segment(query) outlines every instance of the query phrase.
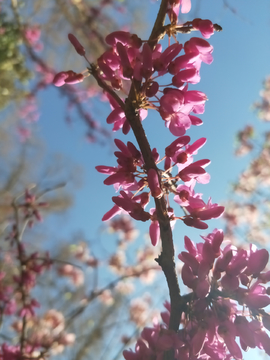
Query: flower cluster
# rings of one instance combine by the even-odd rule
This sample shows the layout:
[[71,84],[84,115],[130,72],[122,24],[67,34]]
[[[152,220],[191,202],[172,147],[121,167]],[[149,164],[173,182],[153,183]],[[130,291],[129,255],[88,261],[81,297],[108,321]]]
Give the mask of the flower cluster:
[[[100,172],[109,176],[104,180],[104,184],[109,185],[114,185],[116,190],[121,190],[119,196],[114,196],[112,199],[115,204],[113,208],[104,215],[102,220],[106,221],[120,213],[127,213],[136,220],[146,221],[151,219],[150,232],[151,241],[153,245],[157,244],[159,237],[159,225],[154,210],[145,211],[146,206],[150,200],[150,193],[153,197],[158,199],[173,192],[175,202],[185,209],[186,216],[179,217],[186,225],[202,229],[208,228],[208,225],[203,221],[219,217],[224,211],[224,207],[213,204],[210,198],[207,204],[201,199],[201,194],[195,193],[194,188],[196,182],[203,183],[208,183],[210,178],[209,174],[203,168],[211,162],[205,159],[193,162],[193,155],[197,154],[198,149],[205,144],[206,139],[202,138],[190,145],[190,136],[182,136],[173,141],[165,150],[165,155],[161,161],[156,149],[152,149],[152,155],[158,165],[164,159],[164,170],[149,169],[148,173],[145,169],[144,162],[141,153],[132,142],[128,142],[126,146],[122,141],[116,139],[115,143],[119,150],[114,153],[117,158],[118,167],[104,166],[97,166],[96,169]],[[172,222],[177,219],[172,208],[168,206]],[[173,177],[171,172],[174,167],[177,169],[177,174]],[[176,184],[180,179],[184,184],[177,187]],[[149,191],[145,191],[148,187]],[[135,190],[135,194],[131,193]]]
[[212,233],[204,237],[204,242],[195,245],[189,238],[185,237],[185,250],[179,254],[179,258],[184,264],[182,270],[182,279],[184,284],[193,291],[182,298],[185,300],[185,309],[182,314],[180,327],[177,333],[168,330],[170,310],[170,304],[166,304],[167,311],[161,314],[164,325],[155,324],[153,328],[146,328],[142,331],[141,336],[135,347],[135,353],[130,350],[123,353],[126,360],[162,359],[164,352],[173,349],[175,359],[179,360],[198,359],[242,359],[241,347],[245,351],[249,348],[261,348],[270,356],[270,338],[266,331],[270,329],[270,316],[262,309],[270,304],[269,290],[264,286],[270,279],[270,271],[263,272],[270,256],[266,250],[258,250],[254,245],[250,245],[250,250],[238,249],[230,243],[222,249],[223,231],[215,229]]
[[[151,240],[154,245],[158,242],[159,234],[159,226],[154,209],[146,213],[145,208],[149,201],[150,195],[159,200],[165,195],[167,199],[170,192],[175,194],[175,201],[185,210],[185,216],[179,218],[189,226],[204,229],[208,227],[204,220],[220,217],[225,208],[212,203],[210,198],[207,204],[201,199],[201,195],[194,192],[196,182],[207,183],[210,177],[204,169],[209,164],[210,160],[200,160],[193,163],[193,156],[207,139],[201,138],[189,146],[190,138],[184,135],[191,125],[199,126],[203,122],[195,115],[204,113],[204,106],[207,99],[205,94],[196,90],[188,90],[188,84],[197,84],[200,80],[200,69],[202,62],[209,64],[213,61],[212,53],[213,48],[205,39],[193,37],[183,45],[177,42],[169,46],[163,51],[160,43],[153,47],[150,43],[140,39],[137,35],[122,31],[117,31],[108,35],[105,40],[110,48],[99,57],[96,65],[90,64],[89,71],[103,87],[113,110],[107,118],[107,123],[113,124],[113,131],[122,130],[125,135],[129,132],[130,127],[123,101],[116,95],[114,91],[128,92],[134,83],[140,84],[135,91],[136,96],[135,105],[141,121],[146,118],[148,109],[154,109],[158,112],[173,135],[179,137],[165,149],[165,157],[160,160],[156,149],[152,149],[152,156],[156,164],[165,159],[164,171],[157,168],[147,169],[140,151],[130,141],[126,145],[118,139],[114,141],[120,151],[114,152],[118,163],[118,167],[102,166],[96,167],[99,172],[109,175],[104,182],[107,185],[114,185],[117,191],[121,190],[120,195],[113,197],[114,207],[104,215],[103,220],[109,220],[115,215],[124,211],[137,220],[146,221],[151,219],[150,232]],[[181,5],[184,12],[189,8],[189,1],[182,2],[169,2],[167,11],[171,20],[171,24],[167,30],[168,36],[174,36],[178,32],[200,31],[204,37],[209,38],[214,32],[215,27],[209,20],[195,19],[191,22],[179,25],[171,18],[178,14]],[[84,75],[70,71],[58,73],[54,79],[54,84],[59,87],[65,83],[75,83],[83,80]],[[78,54],[87,60],[84,48],[73,34],[69,34],[69,39]],[[162,86],[156,80],[169,73],[172,77],[170,86]],[[168,204],[167,209],[173,222],[176,218],[173,210]],[[171,171],[176,164],[178,171],[177,176],[172,176]],[[183,181],[184,185],[176,186],[179,180]],[[142,192],[147,186],[151,192]],[[184,54],[179,54],[183,50]]]
[[[158,111],[173,135],[178,136],[183,135],[191,125],[197,126],[202,124],[201,119],[190,113],[199,114],[204,113],[204,105],[207,98],[204,93],[194,90],[188,91],[188,84],[197,84],[200,80],[200,68],[202,62],[209,64],[213,61],[212,53],[213,48],[205,39],[193,37],[183,45],[178,42],[169,46],[163,51],[160,43],[153,48],[146,42],[140,39],[137,35],[122,31],[117,31],[108,35],[105,40],[111,48],[104,52],[97,60],[99,78],[109,83],[112,90],[120,90],[126,93],[134,81],[140,82],[141,86],[138,90],[136,102],[142,121],[147,115],[147,109],[154,109]],[[192,30],[199,30],[204,37],[209,38],[214,32],[214,26],[209,20],[195,19],[191,22],[181,25],[173,25],[168,31],[173,34],[181,31],[188,32]],[[130,126],[126,118],[124,110],[112,97],[107,96],[113,109],[106,121],[110,124],[114,124],[113,131],[121,129],[125,135],[129,132]],[[83,81],[84,77],[83,73],[78,74],[70,70],[61,72],[55,75],[53,82],[57,87],[66,84],[73,84]],[[84,48],[73,34],[69,34],[69,39],[79,55],[86,57]],[[165,87],[159,84],[157,79],[167,74],[173,75],[171,82],[172,87]],[[176,11],[175,5],[167,11]],[[179,12],[180,1],[177,6]],[[183,49],[183,54],[179,55]]]
[[[109,82],[113,89],[122,90],[127,90],[134,80],[141,82],[141,87],[137,95],[137,105],[140,110],[141,121],[146,117],[147,113],[141,110],[153,109],[157,110],[160,114],[166,125],[175,136],[183,135],[191,125],[199,126],[202,122],[199,118],[191,113],[200,114],[204,113],[204,105],[207,98],[205,94],[199,91],[188,91],[188,84],[197,84],[200,80],[200,69],[202,61],[210,65],[213,59],[211,54],[214,49],[206,40],[194,37],[183,45],[178,43],[172,44],[163,51],[159,43],[153,50],[147,42],[143,43],[138,37],[127,32],[119,31],[111,34],[106,37],[106,41],[112,48],[106,51],[98,60],[98,64],[101,78]],[[123,133],[127,134],[130,128],[123,109],[109,97],[110,102],[113,109],[112,113],[108,117],[106,122],[114,124],[113,130],[115,131],[122,128]],[[172,74],[172,84],[174,87],[165,87],[159,84],[156,80],[166,74]],[[184,50],[184,55],[179,55],[182,50]]]

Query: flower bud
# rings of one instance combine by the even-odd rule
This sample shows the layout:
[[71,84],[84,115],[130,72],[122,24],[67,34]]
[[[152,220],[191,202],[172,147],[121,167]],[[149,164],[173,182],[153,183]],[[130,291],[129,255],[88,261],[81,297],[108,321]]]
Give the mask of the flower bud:
[[84,48],[78,40],[74,35],[70,33],[69,35],[68,33],[68,38],[71,43],[74,47],[76,51],[79,55],[84,56],[85,54],[85,50]]
[[152,196],[159,199],[163,196],[163,192],[160,187],[159,182],[159,180],[157,172],[155,169],[150,169],[148,172],[148,185],[151,191]]

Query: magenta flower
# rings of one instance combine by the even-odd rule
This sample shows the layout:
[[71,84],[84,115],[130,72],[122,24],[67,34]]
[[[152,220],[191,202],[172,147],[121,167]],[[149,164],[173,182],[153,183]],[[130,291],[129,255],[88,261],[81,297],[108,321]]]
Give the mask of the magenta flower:
[[127,49],[121,42],[117,42],[116,47],[118,53],[120,58],[122,69],[123,78],[125,79],[129,79],[132,78],[133,74],[133,69],[130,63],[129,58],[127,53]]
[[210,162],[211,161],[206,159],[204,160],[200,160],[189,165],[185,167],[180,171],[179,171],[178,175],[181,180],[186,183],[189,182],[193,179],[200,183],[208,183],[209,181],[210,175],[206,173],[206,172],[203,167],[207,166]]
[[76,73],[71,70],[63,72],[61,72],[56,74],[53,80],[53,84],[58,87],[59,87],[65,84],[75,84],[83,81],[84,79],[84,75],[80,73]]
[[133,35],[128,32],[122,31],[117,31],[110,33],[105,39],[106,43],[111,46],[115,47],[118,42],[119,42],[124,45],[128,45],[136,48],[140,48],[142,44],[142,42],[140,38],[135,34],[133,34]]
[[[107,123],[110,124],[114,123],[113,131],[118,131],[116,130],[122,129],[122,132],[126,135],[130,130],[130,126],[127,120],[124,112],[122,108],[118,105],[115,107],[111,113],[107,118]],[[148,111],[145,109],[140,109],[139,112],[141,121],[142,121],[147,117]],[[113,103],[110,104],[114,107]]]
[[209,220],[213,218],[217,218],[221,216],[223,213],[225,209],[223,206],[219,206],[216,204],[212,204],[211,199],[211,197],[206,205],[202,199],[191,197],[189,197],[189,204],[186,208],[190,215],[186,216],[183,220],[186,225],[197,228],[201,229],[205,229],[209,226],[202,221],[207,220]]
[[207,324],[204,322],[202,322],[200,323],[195,335],[194,336],[191,341],[192,351],[193,355],[199,355],[203,347],[206,340],[206,336],[208,328],[207,329]]
[[247,269],[245,270],[245,274],[249,275],[253,274],[253,277],[257,277],[265,268],[269,260],[269,254],[267,250],[265,249],[257,250],[256,246],[254,245],[250,245],[250,254],[247,266]]
[[115,216],[118,215],[123,212],[128,213],[126,212],[118,206],[116,205],[115,205],[102,217],[102,221],[107,221],[111,219]]
[[252,286],[247,294],[244,299],[245,302],[248,307],[258,309],[266,307],[266,306],[270,305],[270,298],[266,293],[266,289],[262,285],[256,284],[254,285],[256,286]]
[[74,47],[76,51],[79,55],[84,56],[85,54],[85,49],[74,35],[70,33],[69,35],[68,33],[68,38],[71,43]]
[[213,48],[207,41],[201,38],[194,37],[189,40],[189,41],[185,43],[184,48],[186,53],[189,54],[189,52],[193,56],[196,54],[198,57],[194,63],[193,61],[193,65],[198,69],[200,69],[201,63],[202,62],[206,63],[207,64],[211,64],[213,61],[213,55],[212,57]]
[[195,68],[187,68],[189,69],[182,70],[177,73],[172,79],[172,81],[173,85],[179,88],[182,87],[187,81],[187,83],[196,84],[200,82],[200,76],[199,71]]
[[241,341],[247,346],[251,348],[255,348],[256,347],[255,336],[255,332],[252,330],[248,321],[245,316],[236,316],[234,323],[235,325],[236,330],[236,334],[239,336]]
[[180,0],[181,6],[181,12],[184,13],[188,13],[191,9],[191,0]]
[[156,170],[154,169],[149,169],[147,176],[148,184],[149,187],[152,195],[154,198],[158,198],[159,199],[163,196],[163,192],[160,187],[159,180],[159,178]]
[[154,71],[152,57],[152,51],[148,43],[146,43],[143,45],[142,54],[143,62],[141,70],[141,75],[146,79],[150,78]]
[[160,99],[160,104],[159,111],[161,116],[165,121],[165,125],[169,128],[173,135],[178,136],[185,134],[185,132],[192,124],[191,119],[189,115],[192,111],[196,113],[204,113],[204,104],[207,99],[204,93],[197,91],[189,91],[170,88],[164,89],[164,95]]
[[151,241],[152,245],[155,246],[156,246],[160,238],[160,228],[159,224],[157,220],[153,220],[150,225],[149,228],[149,234]]
[[147,212],[144,211],[144,206],[136,201],[137,200],[141,200],[137,198],[132,198],[127,194],[123,191],[121,191],[120,194],[121,196],[116,197],[112,197],[113,202],[120,208],[128,212],[130,216],[136,220],[139,220],[144,222],[150,219],[151,215]]
[[[155,57],[153,61],[154,67],[155,70],[159,72],[166,72],[171,61],[179,54],[183,47],[183,45],[181,44],[175,43],[166,48],[163,53],[159,53],[158,56]],[[155,55],[154,53],[153,56]]]
[[173,89],[168,88],[163,96],[161,97],[160,102],[160,108],[161,112],[166,119],[167,119],[168,116],[178,112],[181,110],[182,106],[184,103],[184,94],[181,90]]
[[168,69],[169,73],[173,75],[177,75],[180,71],[182,69],[189,68],[194,68],[199,71],[200,67],[198,64],[200,65],[201,63],[200,58],[200,54],[195,47],[194,53],[190,51],[185,54],[178,57],[169,64]]
[[239,346],[235,341],[236,331],[234,324],[232,323],[228,320],[225,320],[218,328],[218,334],[223,338],[226,345],[231,355],[232,356],[237,360],[241,360],[242,358],[242,354],[241,350]]
[[204,37],[208,39],[209,38],[214,34],[214,28],[213,23],[209,20],[203,20],[199,18],[197,18],[193,20],[192,23],[193,28],[199,30]]
[[221,280],[221,284],[223,288],[230,291],[234,291],[234,290],[238,289],[239,285],[239,278],[238,276],[225,274],[222,278]]
[[165,153],[166,157],[168,157],[173,158],[177,151],[178,151],[183,147],[189,143],[190,139],[190,137],[188,136],[183,136],[178,138],[165,148]]
[[187,129],[189,129],[191,125],[191,121],[189,116],[188,115],[181,112],[179,112],[171,115],[168,121],[165,122],[166,127],[168,127],[171,133],[175,136],[180,136],[185,134]]
[[137,170],[137,166],[142,166],[143,164],[141,154],[134,145],[129,141],[126,146],[121,140],[115,139],[115,143],[119,150],[114,153],[117,158],[118,167],[103,166],[97,166],[96,170],[104,174],[110,175],[104,180],[104,185],[114,185],[117,190],[121,189],[119,188],[137,190],[140,186],[137,182],[135,178],[135,174]]

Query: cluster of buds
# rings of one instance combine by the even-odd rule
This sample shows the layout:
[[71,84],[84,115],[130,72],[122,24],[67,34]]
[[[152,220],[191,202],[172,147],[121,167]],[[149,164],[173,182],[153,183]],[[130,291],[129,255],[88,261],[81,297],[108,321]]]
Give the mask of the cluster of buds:
[[[112,199],[115,204],[113,208],[104,215],[102,220],[105,221],[109,220],[116,215],[122,213],[127,213],[136,220],[147,221],[151,219],[150,232],[151,241],[153,245],[157,244],[159,237],[159,225],[154,210],[145,211],[146,206],[150,200],[150,193],[153,197],[158,199],[165,195],[167,198],[170,193],[173,193],[175,202],[181,206],[185,211],[186,215],[181,217],[175,216],[173,209],[168,207],[172,223],[175,219],[181,219],[186,225],[201,229],[205,229],[209,226],[203,221],[219,217],[224,211],[224,207],[213,204],[210,198],[207,204],[201,199],[201,194],[194,193],[194,187],[196,182],[203,183],[208,183],[210,178],[209,174],[205,171],[204,167],[210,163],[210,160],[205,159],[193,162],[193,155],[197,154],[198,149],[205,145],[206,139],[202,138],[189,145],[190,140],[190,136],[182,136],[173,141],[165,150],[165,156],[160,160],[156,149],[152,149],[152,155],[158,165],[164,159],[164,170],[151,169],[146,171],[141,153],[132,142],[128,142],[126,146],[122,141],[116,139],[115,143],[119,150],[114,153],[117,158],[118,167],[104,166],[97,166],[96,169],[100,172],[109,176],[105,179],[104,184],[109,185],[114,185],[116,190],[121,190],[119,196],[114,196]],[[177,173],[174,177],[171,172],[175,166]],[[176,186],[180,179],[184,184]],[[143,191],[149,187],[150,191]],[[135,191],[134,195],[131,191]]]
[[[110,48],[99,57],[96,65],[90,64],[89,72],[102,84],[113,111],[107,116],[107,123],[113,124],[113,131],[122,130],[125,135],[130,131],[130,125],[126,117],[126,110],[123,102],[118,96],[114,96],[116,89],[126,93],[133,84],[140,83],[139,87],[135,86],[136,100],[135,106],[141,120],[145,119],[150,108],[158,111],[166,126],[178,138],[165,149],[165,158],[164,171],[157,168],[146,169],[141,153],[130,141],[126,145],[118,139],[114,141],[120,151],[114,152],[118,163],[118,167],[98,166],[96,170],[110,176],[103,182],[107,185],[113,185],[118,190],[122,190],[119,196],[113,197],[114,207],[104,215],[103,220],[109,220],[115,215],[122,212],[127,213],[136,220],[147,221],[151,219],[150,232],[151,240],[154,245],[158,242],[159,234],[159,227],[155,210],[145,211],[151,194],[156,200],[173,193],[176,201],[184,210],[186,215],[179,218],[187,225],[202,229],[209,227],[204,221],[213,218],[219,217],[224,211],[223,207],[212,203],[210,198],[207,204],[201,199],[201,195],[194,192],[196,182],[207,183],[210,177],[204,169],[211,161],[206,159],[193,162],[193,156],[207,139],[201,138],[189,146],[190,138],[184,135],[191,125],[199,126],[203,122],[195,115],[204,113],[204,106],[207,99],[205,94],[196,90],[188,90],[188,84],[197,84],[200,80],[200,69],[202,62],[209,64],[213,61],[212,53],[213,48],[205,39],[193,37],[183,45],[177,42],[169,46],[163,52],[160,43],[153,47],[149,43],[142,40],[136,35],[123,31],[117,31],[108,35],[105,40]],[[167,35],[172,36],[178,32],[200,31],[205,38],[209,38],[213,34],[216,27],[208,20],[197,19],[179,26],[173,21],[166,29]],[[168,2],[168,13],[178,15],[180,7],[188,9],[189,2]],[[85,57],[85,49],[73,35],[69,33],[69,39],[79,55]],[[61,72],[55,76],[54,83],[59,86],[70,80],[69,72]],[[168,73],[172,76],[171,86],[164,87],[156,81]],[[167,209],[172,222],[177,219],[168,201]],[[158,152],[154,148],[151,155],[157,165],[160,161]],[[178,169],[177,175],[172,177],[171,170],[176,165]],[[184,185],[176,186],[179,180],[183,181]],[[150,188],[150,192],[142,192],[146,187]],[[83,75],[77,77],[82,79]],[[179,54],[183,50],[184,54]]]
[[[201,119],[190,113],[199,114],[204,113],[204,105],[207,98],[205,94],[199,91],[188,91],[188,84],[197,84],[200,80],[200,68],[202,62],[209,64],[213,61],[212,53],[213,48],[205,39],[193,37],[183,45],[178,42],[169,46],[163,52],[160,43],[153,48],[148,43],[140,39],[137,35],[122,31],[117,31],[108,35],[105,39],[110,48],[99,57],[96,65],[90,64],[89,72],[92,73],[94,68],[99,79],[110,85],[111,90],[121,90],[126,93],[134,81],[140,82],[141,86],[137,91],[136,105],[139,110],[141,121],[147,116],[147,109],[156,109],[174,136],[182,136],[191,125],[197,126],[202,124]],[[179,25],[172,24],[166,31],[170,36],[178,32],[200,31],[205,38],[209,38],[216,28],[209,20],[195,19],[194,21]],[[130,126],[126,118],[124,109],[112,97],[107,94],[113,110],[106,120],[110,124],[114,124],[113,131],[122,130],[125,135],[129,132]],[[66,84],[73,84],[83,81],[86,75],[68,70],[56,74],[53,82],[57,87]],[[84,48],[73,34],[69,34],[68,37],[78,54],[87,60]],[[171,85],[175,87],[164,87],[157,82],[158,78],[162,77],[167,74],[173,75]],[[167,11],[176,11],[175,6],[169,7]],[[183,49],[184,54],[178,56]],[[178,8],[179,12],[180,1]]]
[[[200,38],[193,38],[188,41],[184,45],[177,43],[171,45],[162,52],[162,48],[159,43],[153,50],[148,43],[144,42],[135,35],[122,31],[118,31],[111,34],[106,37],[106,41],[112,48],[106,51],[98,60],[98,67],[100,70],[100,77],[104,80],[110,82],[112,89],[125,90],[132,85],[133,80],[141,83],[141,87],[137,92],[136,104],[139,109],[141,120],[145,118],[147,114],[147,109],[154,109],[159,112],[166,125],[175,136],[183,135],[191,125],[199,126],[202,122],[199,118],[191,113],[200,114],[204,113],[204,105],[207,98],[205,94],[199,91],[188,91],[188,84],[197,84],[200,80],[200,69],[202,61],[210,65],[213,59],[211,54],[214,48],[205,40]],[[124,109],[110,97],[108,97],[113,110],[107,119],[108,124],[114,123],[113,131],[118,131],[121,127],[124,134],[129,133],[130,127],[125,115]],[[172,84],[174,87],[165,87],[159,84],[156,80],[166,74],[172,74]],[[178,56],[183,49],[185,54]]]
[[179,258],[184,264],[182,270],[182,279],[184,284],[190,288],[191,292],[183,297],[186,305],[182,315],[179,331],[176,333],[169,330],[170,304],[166,304],[167,311],[161,314],[164,325],[155,324],[153,328],[146,328],[142,331],[141,336],[135,347],[135,353],[129,350],[124,352],[125,360],[163,359],[164,351],[174,349],[174,358],[178,360],[199,359],[215,360],[224,359],[242,359],[242,350],[258,347],[270,355],[270,339],[266,330],[270,330],[270,315],[263,309],[270,304],[269,288],[263,286],[270,281],[270,271],[263,272],[270,256],[266,250],[258,250],[254,245],[250,245],[250,250],[238,249],[230,243],[222,249],[223,231],[215,229],[212,233],[204,237],[204,242],[195,245],[189,238],[185,237],[185,250],[179,254]]

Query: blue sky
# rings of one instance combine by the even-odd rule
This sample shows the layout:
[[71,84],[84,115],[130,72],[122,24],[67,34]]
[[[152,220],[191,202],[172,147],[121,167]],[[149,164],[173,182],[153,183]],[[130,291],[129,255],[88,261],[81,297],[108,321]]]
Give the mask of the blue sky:
[[[206,105],[206,111],[202,117],[204,124],[200,127],[193,127],[188,133],[193,141],[201,137],[207,137],[207,143],[198,153],[196,160],[206,158],[211,159],[211,165],[207,168],[212,177],[209,185],[198,188],[199,192],[203,192],[205,202],[210,195],[214,202],[220,202],[228,197],[230,190],[230,183],[236,180],[238,174],[246,166],[248,159],[237,159],[233,156],[235,133],[248,123],[256,126],[259,132],[268,127],[259,123],[251,108],[252,103],[259,98],[259,92],[262,87],[262,82],[266,75],[270,74],[270,0],[253,1],[249,0],[228,0],[235,8],[235,13],[224,7],[222,0],[198,0],[193,2],[193,12],[184,16],[184,20],[192,20],[196,8],[195,16],[209,19],[223,27],[223,31],[212,36],[209,41],[214,47],[214,61],[210,66],[203,63],[201,71],[201,82],[193,88],[206,93],[209,100]],[[47,145],[51,153],[57,151],[65,154],[71,161],[80,165],[83,170],[83,187],[75,192],[75,206],[61,219],[56,220],[63,224],[58,234],[61,237],[81,229],[90,239],[95,237],[101,225],[101,219],[103,215],[112,205],[111,198],[115,194],[113,188],[103,185],[104,175],[97,173],[95,169],[95,165],[116,165],[111,146],[102,146],[90,144],[84,139],[84,129],[79,120],[69,126],[64,122],[64,116],[66,103],[59,95],[57,89],[51,87],[40,96],[41,110],[41,117],[38,126],[38,133]],[[165,128],[162,120],[157,120],[158,114],[153,112],[143,123],[152,148],[156,146],[162,155],[165,148],[174,138]],[[184,235],[192,236],[195,241],[199,240],[200,231],[190,229],[178,223],[175,232],[179,250]],[[156,15],[159,2],[143,2],[149,21],[148,32],[140,35],[144,39],[148,37],[151,25]],[[111,109],[104,103],[98,116],[103,113],[102,123],[105,124],[105,119]],[[112,135],[126,142],[135,138],[131,135],[124,136],[118,132]],[[219,222],[209,221],[209,230],[221,226]],[[146,231],[149,225],[140,225],[141,235]],[[185,42],[185,35],[178,35],[178,41]],[[108,247],[110,241],[108,236]]]

